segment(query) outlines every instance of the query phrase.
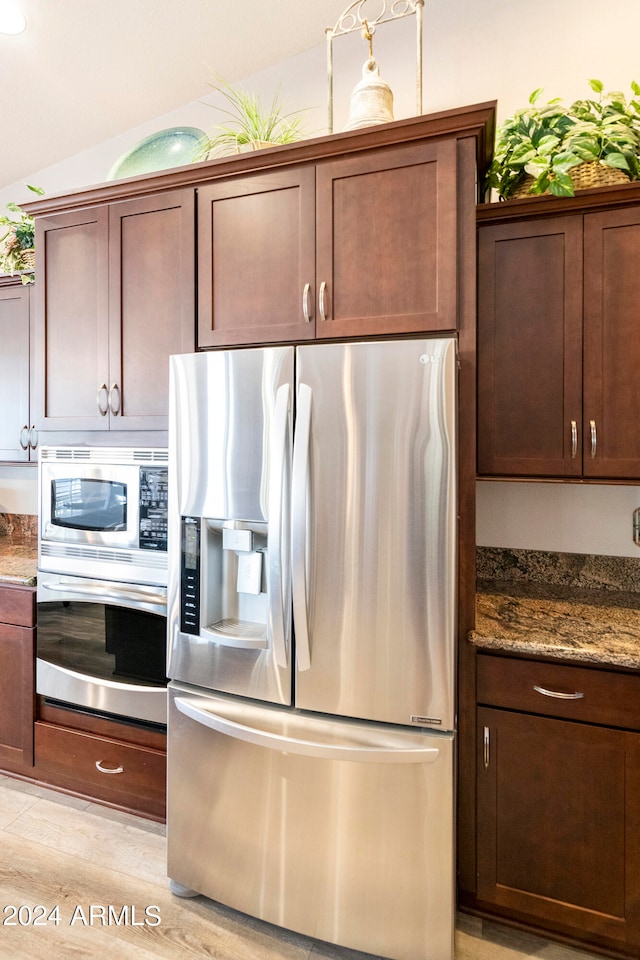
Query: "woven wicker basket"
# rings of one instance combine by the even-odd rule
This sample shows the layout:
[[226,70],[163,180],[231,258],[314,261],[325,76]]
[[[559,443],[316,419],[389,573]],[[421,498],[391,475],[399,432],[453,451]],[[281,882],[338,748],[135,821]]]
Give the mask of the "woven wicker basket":
[[35,270],[35,250],[24,250],[22,254],[22,258],[24,265],[25,270]]
[[[622,170],[610,167],[595,161],[578,165],[570,169],[569,173],[575,190],[582,190],[629,182],[629,178]],[[535,179],[531,175],[526,177],[512,195],[513,198],[520,198],[530,196],[530,188]],[[545,194],[549,193],[548,189]]]

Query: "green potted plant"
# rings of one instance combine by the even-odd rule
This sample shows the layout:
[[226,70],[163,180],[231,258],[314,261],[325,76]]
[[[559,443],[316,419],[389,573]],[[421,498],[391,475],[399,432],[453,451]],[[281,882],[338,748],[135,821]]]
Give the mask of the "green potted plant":
[[270,145],[291,143],[302,139],[301,117],[294,113],[284,113],[278,91],[274,95],[269,106],[265,108],[257,95],[240,90],[222,81],[211,84],[226,100],[228,108],[219,108],[232,119],[229,123],[216,126],[211,135],[203,139],[195,158],[199,160],[241,152],[246,149],[254,149]]
[[541,88],[531,94],[528,107],[517,111],[498,128],[494,156],[487,175],[486,187],[495,189],[501,199],[532,194],[550,193],[556,196],[573,196],[575,189],[640,178],[640,98],[640,86],[632,81],[631,88],[634,96],[629,100],[620,92],[605,93],[601,80],[592,79],[588,83],[597,97],[575,101],[569,108],[563,106],[559,97],[538,106]]
[[[10,274],[21,273],[22,284],[33,282],[35,261],[34,248],[34,219],[25,213],[19,205],[13,202],[8,202],[5,207],[13,216],[5,214],[0,214],[0,225],[8,228],[0,238],[0,271]],[[27,184],[28,189],[39,195],[44,193],[44,189]]]

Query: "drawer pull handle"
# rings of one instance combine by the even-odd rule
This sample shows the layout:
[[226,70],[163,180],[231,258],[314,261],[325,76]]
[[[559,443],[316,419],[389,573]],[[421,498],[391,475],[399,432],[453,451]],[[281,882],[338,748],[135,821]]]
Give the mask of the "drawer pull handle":
[[596,456],[597,450],[597,437],[596,424],[595,420],[589,420],[590,425],[591,447],[591,457],[593,460]]
[[552,691],[537,685],[534,685],[533,689],[537,692],[545,696],[558,699],[569,700],[578,700],[584,698],[584,692],[568,692]]
[[124,773],[124,769],[122,766],[116,767],[107,767],[103,766],[101,761],[96,761],[95,765],[97,770],[102,773],[107,774],[119,774]]
[[577,424],[577,420],[571,420],[571,458],[576,460],[578,441]]

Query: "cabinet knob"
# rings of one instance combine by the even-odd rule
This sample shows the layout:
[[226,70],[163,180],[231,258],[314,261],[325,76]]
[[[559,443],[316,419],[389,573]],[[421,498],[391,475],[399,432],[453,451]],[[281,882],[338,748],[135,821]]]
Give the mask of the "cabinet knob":
[[116,416],[120,413],[120,390],[117,383],[113,383],[109,391],[108,400],[108,405],[112,414]]
[[106,383],[102,383],[99,387],[97,393],[97,405],[100,415],[104,417],[108,412],[109,395]]

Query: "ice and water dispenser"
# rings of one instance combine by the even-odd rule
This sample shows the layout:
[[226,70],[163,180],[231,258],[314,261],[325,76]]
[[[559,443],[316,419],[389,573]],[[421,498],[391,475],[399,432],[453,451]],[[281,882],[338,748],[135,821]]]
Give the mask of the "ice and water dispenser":
[[213,640],[222,640],[236,646],[266,647],[268,624],[267,567],[267,524],[194,517],[182,517],[181,608],[181,631]]

